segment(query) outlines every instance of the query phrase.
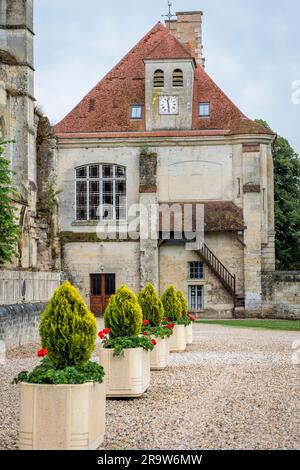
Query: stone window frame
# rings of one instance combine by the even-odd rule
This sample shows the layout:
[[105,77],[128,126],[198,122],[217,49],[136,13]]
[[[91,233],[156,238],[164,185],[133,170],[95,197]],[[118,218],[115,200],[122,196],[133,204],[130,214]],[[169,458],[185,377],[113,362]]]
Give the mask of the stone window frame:
[[[199,102],[198,111],[199,118],[200,117],[209,118],[211,115],[211,106],[210,102]],[[208,111],[204,111],[204,109],[206,110]]]
[[[127,176],[126,167],[121,165],[109,163],[95,163],[93,164],[82,165],[75,168],[75,222],[85,222],[96,221],[100,222],[113,221],[127,221]],[[124,187],[123,191],[119,191],[119,183],[124,183]],[[83,203],[79,204],[79,195],[82,199]],[[102,208],[102,214],[97,212],[100,207]],[[79,192],[80,186],[84,189]],[[111,205],[108,201],[109,197],[111,200]],[[79,210],[83,211],[80,216]],[[119,199],[124,197],[123,201]]]
[[[198,284],[191,284],[189,285],[188,286],[188,305],[189,311],[194,312],[202,312],[204,309],[204,285]],[[195,291],[195,295],[193,296],[192,293],[193,289]],[[193,297],[194,297],[195,297],[195,301],[193,301]]]
[[130,107],[130,119],[133,120],[142,120],[143,116],[143,105],[141,104],[132,104]]

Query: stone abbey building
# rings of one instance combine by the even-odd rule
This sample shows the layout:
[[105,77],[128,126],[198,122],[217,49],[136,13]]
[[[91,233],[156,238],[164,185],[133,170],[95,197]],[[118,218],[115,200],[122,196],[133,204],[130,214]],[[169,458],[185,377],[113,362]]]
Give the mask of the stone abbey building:
[[[5,157],[10,159],[19,196],[16,202],[20,229],[18,256],[13,263],[0,269],[0,331],[9,348],[33,338],[43,304],[27,316],[5,306],[19,304],[24,306],[48,301],[61,278],[69,278],[79,290],[94,313],[102,314],[110,296],[120,284],[125,283],[136,293],[149,281],[154,283],[160,293],[171,283],[188,297],[190,310],[201,316],[263,315],[286,316],[300,314],[299,275],[275,273],[274,232],[274,201],[272,147],[275,136],[246,117],[217,86],[205,70],[202,42],[202,12],[182,12],[165,25],[157,23],[137,44],[53,130],[39,109],[34,98],[33,25],[33,0],[0,0],[0,137],[13,142],[6,146]],[[187,239],[179,237],[173,208],[182,209],[187,205],[192,209],[192,230],[196,229],[195,212],[199,206],[204,207],[204,245],[187,248]],[[139,205],[147,210],[140,215],[141,226],[135,237],[123,236],[136,215],[134,209]],[[115,239],[99,239],[99,231],[109,223],[117,225],[119,232]],[[153,237],[142,236],[142,228],[151,218]],[[164,215],[171,220],[170,234],[164,232]]]
[[[95,313],[102,313],[109,297],[118,285],[125,283],[136,292],[148,281],[154,282],[160,293],[171,283],[183,291],[189,301],[189,308],[198,313],[211,311],[231,315],[234,309],[243,309],[252,314],[261,312],[262,306],[261,272],[275,269],[274,234],[274,205],[272,147],[275,136],[245,116],[218,87],[205,71],[202,42],[202,12],[177,12],[177,19],[165,24],[157,23],[139,42],[83,99],[55,128],[57,140],[57,163],[58,185],[64,191],[60,194],[59,225],[64,244],[63,255],[64,268]],[[205,210],[205,244],[201,249],[187,250],[184,240],[175,240],[171,233],[168,240],[158,236],[158,240],[135,239],[99,240],[95,228],[106,222],[107,214],[97,212],[98,205],[107,204],[115,207],[112,216],[120,226],[128,224],[128,210],[138,202],[147,207],[153,204],[166,206],[203,203]]]

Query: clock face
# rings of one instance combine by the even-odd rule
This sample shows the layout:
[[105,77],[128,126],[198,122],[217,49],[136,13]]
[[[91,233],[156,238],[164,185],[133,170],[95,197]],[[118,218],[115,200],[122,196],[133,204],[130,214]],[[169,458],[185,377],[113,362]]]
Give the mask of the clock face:
[[179,108],[179,103],[178,96],[160,96],[159,99],[159,114],[164,115],[174,115],[178,114]]

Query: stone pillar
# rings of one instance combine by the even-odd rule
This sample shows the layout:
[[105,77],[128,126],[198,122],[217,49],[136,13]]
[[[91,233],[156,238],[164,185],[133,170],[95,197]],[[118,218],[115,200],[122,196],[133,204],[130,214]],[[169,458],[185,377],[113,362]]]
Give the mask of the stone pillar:
[[244,183],[243,187],[244,213],[245,226],[247,227],[244,233],[244,241],[245,245],[244,254],[245,305],[246,315],[261,315],[262,307],[262,289],[261,285],[262,257],[262,237],[261,233],[262,221],[262,205],[260,175],[260,145],[253,145],[243,144],[243,179]]
[[[0,113],[3,119],[2,126],[5,139],[15,141],[7,147],[6,156],[11,162],[11,166],[14,173],[14,184],[18,190],[19,196],[16,206],[19,216],[20,232],[23,236],[18,245],[20,259],[18,267],[29,268],[35,268],[37,264],[36,206],[37,181],[36,152],[35,140],[36,136],[36,123],[35,119],[33,46],[34,39],[33,26],[33,0],[1,0],[0,15],[0,77],[2,93],[2,99],[0,103]],[[4,100],[4,91],[7,96]]]
[[276,234],[275,229],[274,198],[274,169],[272,151],[272,146],[268,145],[265,149],[266,159],[266,185],[267,189],[264,195],[264,202],[265,208],[267,212],[266,225],[267,236],[262,248],[262,253],[263,271],[275,271],[275,238]]
[[7,147],[6,156],[11,162],[11,166],[14,173],[14,184],[18,191],[19,197],[16,205],[19,216],[20,232],[25,235],[18,245],[20,259],[19,267],[28,268],[35,268],[37,263],[36,212],[37,177],[36,156],[36,123],[35,118],[33,45],[34,41],[33,24],[33,0],[1,0],[0,15],[0,84],[2,99],[0,99],[0,114],[2,118],[1,126],[4,132],[4,139],[15,141]]
[[158,291],[159,284],[158,277],[158,240],[152,237],[157,233],[158,217],[157,202],[157,154],[145,152],[140,154],[140,203],[141,207],[140,224],[140,284],[141,290],[147,283],[151,282]]

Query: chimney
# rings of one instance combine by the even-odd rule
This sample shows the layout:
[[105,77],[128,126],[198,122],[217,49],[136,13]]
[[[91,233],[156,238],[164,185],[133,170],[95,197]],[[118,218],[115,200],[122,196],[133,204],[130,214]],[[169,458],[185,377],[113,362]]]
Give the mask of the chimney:
[[202,20],[203,12],[199,11],[192,11],[190,12],[180,12],[176,13],[177,19],[175,20],[166,21],[166,26],[169,28],[171,32],[181,43],[190,53],[196,60],[197,64],[204,68],[205,63],[205,59],[203,57],[202,32]]

